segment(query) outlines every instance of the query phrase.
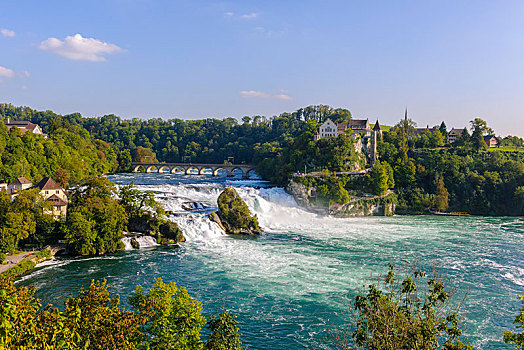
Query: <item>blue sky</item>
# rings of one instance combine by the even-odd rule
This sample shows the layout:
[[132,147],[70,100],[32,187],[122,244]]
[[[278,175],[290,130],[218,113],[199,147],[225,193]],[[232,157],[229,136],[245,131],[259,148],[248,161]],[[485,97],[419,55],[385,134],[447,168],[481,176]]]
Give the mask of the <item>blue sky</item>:
[[270,116],[313,104],[325,104],[349,109],[355,118],[377,119],[386,124],[395,124],[402,116],[407,105],[411,117],[421,126],[439,124],[443,119],[449,127],[462,127],[475,117],[481,117],[501,135],[511,134],[524,135],[524,1],[445,0],[403,1],[197,1],[109,0],[87,1],[31,1],[0,0],[0,101],[63,113],[79,112],[89,117],[113,113],[125,117],[199,118],[256,115]]

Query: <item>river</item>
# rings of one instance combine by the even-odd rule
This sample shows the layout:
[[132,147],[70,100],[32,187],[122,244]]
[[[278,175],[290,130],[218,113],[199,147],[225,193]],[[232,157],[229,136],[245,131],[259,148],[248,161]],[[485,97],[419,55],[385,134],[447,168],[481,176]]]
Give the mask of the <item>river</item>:
[[[298,207],[292,198],[281,188],[273,187],[263,181],[166,174],[118,174],[109,177],[117,184],[135,183],[140,190],[152,190],[167,209],[175,213],[170,217],[179,223],[188,240],[179,246],[165,247],[152,246],[137,250],[133,249],[102,257],[80,258],[56,258],[18,283],[36,286],[36,296],[46,303],[62,306],[65,299],[93,279],[107,279],[110,291],[121,295],[124,306],[129,307],[126,300],[138,283],[148,289],[158,276],[186,287],[191,295],[203,303],[205,316],[211,315],[223,305],[237,314],[243,343],[253,349],[329,349],[324,338],[326,327],[345,324],[344,313],[348,289],[359,288],[373,275],[386,271],[389,261],[401,267],[408,261],[416,261],[428,272],[435,264],[448,274],[460,297],[468,294],[463,308],[465,339],[480,349],[513,349],[502,342],[503,331],[514,328],[512,322],[520,305],[516,295],[524,293],[524,218],[409,216],[350,218],[344,219],[317,216]],[[205,216],[216,207],[216,199],[225,185],[234,185],[258,219],[264,232],[259,238],[228,237]],[[183,209],[186,202],[197,202],[206,207],[190,212]]]

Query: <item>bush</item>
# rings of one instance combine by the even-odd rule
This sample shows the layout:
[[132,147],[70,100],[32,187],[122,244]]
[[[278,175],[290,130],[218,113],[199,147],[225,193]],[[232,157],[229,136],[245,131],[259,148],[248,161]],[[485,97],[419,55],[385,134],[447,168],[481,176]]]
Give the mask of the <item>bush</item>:
[[414,266],[407,269],[405,277],[401,280],[395,277],[393,265],[390,264],[388,273],[385,278],[367,286],[367,290],[363,290],[356,295],[350,304],[351,325],[342,329],[333,329],[328,331],[328,338],[331,343],[342,349],[368,349],[385,350],[408,349],[473,349],[470,345],[464,343],[459,339],[462,333],[459,327],[458,311],[459,307],[454,305],[452,297],[455,290],[446,285],[446,279],[436,269],[428,279],[424,273]]
[[522,295],[518,298],[520,298],[522,302],[522,306],[520,309],[520,313],[516,316],[514,320],[514,324],[517,324],[517,328],[520,328],[523,332],[519,333],[509,331],[505,332],[504,337],[504,342],[511,344],[516,344],[515,350],[516,349],[524,350],[524,299],[524,295]]

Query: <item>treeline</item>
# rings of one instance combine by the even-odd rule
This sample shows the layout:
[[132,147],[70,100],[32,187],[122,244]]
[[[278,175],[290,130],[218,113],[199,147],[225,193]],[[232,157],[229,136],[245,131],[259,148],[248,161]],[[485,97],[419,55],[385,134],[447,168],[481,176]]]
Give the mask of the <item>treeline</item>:
[[[472,132],[464,131],[454,144],[436,148],[421,147],[421,139],[425,136],[416,136],[413,132],[412,121],[402,121],[385,134],[379,145],[380,160],[387,163],[394,169],[394,188],[399,196],[398,212],[403,213],[424,213],[431,209],[461,211],[479,215],[524,215],[524,152],[495,151],[487,152],[483,136],[491,131],[483,120],[475,119],[472,123]],[[443,135],[447,136],[444,130]]]
[[115,252],[124,248],[122,241],[124,231],[139,232],[154,236],[159,243],[176,243],[185,239],[176,223],[166,220],[163,207],[155,200],[152,192],[143,192],[134,188],[132,184],[118,188],[104,177],[88,178],[78,186],[70,190],[67,219],[58,222],[48,211],[50,205],[42,199],[38,189],[21,191],[12,202],[5,191],[0,191],[0,263],[4,260],[6,254],[10,254],[23,247],[42,247],[48,244],[55,244],[60,240],[64,240],[74,255],[98,255]]
[[257,150],[264,151],[272,147],[286,147],[291,140],[301,134],[309,124],[317,124],[329,117],[336,122],[346,122],[352,117],[347,109],[337,109],[321,105],[302,108],[294,112],[268,118],[262,116],[244,117],[240,123],[235,118],[192,120],[154,118],[147,120],[136,119],[124,120],[114,115],[107,115],[95,118],[86,118],[77,113],[62,116],[50,111],[36,111],[28,107],[16,107],[10,104],[3,104],[4,115],[12,120],[28,120],[41,126],[46,132],[53,134],[62,128],[80,127],[88,131],[94,139],[110,143],[118,154],[120,169],[126,169],[131,161],[150,161],[179,162],[183,161],[221,163],[233,157],[235,163],[253,163],[263,157]]
[[77,182],[87,177],[98,175],[116,170],[117,154],[108,142],[93,139],[87,130],[77,125],[64,125],[51,131],[48,139],[30,132],[21,133],[19,129],[14,127],[8,130],[4,123],[0,123],[0,182],[10,182],[20,176],[24,176],[35,183],[45,176],[49,176],[55,178],[59,177],[68,181]]
[[[185,288],[177,286],[174,282],[166,284],[160,279],[155,282],[153,287],[146,292],[139,286],[129,299],[133,312],[119,307],[119,296],[111,296],[105,281],[99,282],[92,281],[87,289],[81,289],[76,296],[72,296],[65,301],[63,311],[50,305],[43,308],[34,296],[34,288],[14,286],[11,279],[0,277],[0,304],[2,308],[0,315],[0,348],[7,350],[23,349],[34,350],[112,349],[117,350],[151,349],[164,350],[170,349],[187,350],[201,349],[212,350],[240,350],[242,345],[235,315],[224,310],[206,319],[202,314],[202,304],[191,297]],[[205,343],[202,339],[202,329],[205,325],[211,331]]]

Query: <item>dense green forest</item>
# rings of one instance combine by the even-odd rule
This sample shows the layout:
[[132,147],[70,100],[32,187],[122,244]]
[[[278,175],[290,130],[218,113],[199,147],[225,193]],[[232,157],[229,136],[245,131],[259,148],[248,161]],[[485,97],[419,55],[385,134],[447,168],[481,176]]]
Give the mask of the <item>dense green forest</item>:
[[84,178],[105,173],[116,169],[116,161],[117,155],[112,147],[105,141],[93,139],[87,130],[75,125],[65,125],[51,131],[47,140],[42,136],[27,132],[22,134],[18,128],[12,128],[8,130],[4,123],[0,123],[0,182],[9,182],[20,176],[24,176],[35,183],[45,176],[56,178],[65,176],[69,180],[76,182]]

